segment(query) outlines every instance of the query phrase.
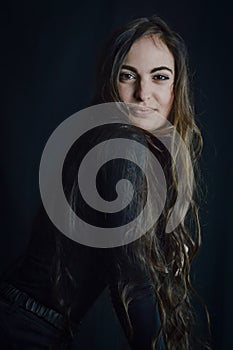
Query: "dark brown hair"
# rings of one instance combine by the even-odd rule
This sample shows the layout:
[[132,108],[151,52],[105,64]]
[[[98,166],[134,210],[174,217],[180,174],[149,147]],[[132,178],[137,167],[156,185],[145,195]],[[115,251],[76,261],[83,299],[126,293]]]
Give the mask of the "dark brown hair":
[[[135,254],[140,262],[149,268],[159,306],[161,321],[161,330],[168,350],[186,350],[192,348],[192,326],[194,318],[194,311],[192,307],[192,297],[196,293],[191,283],[190,272],[193,259],[200,247],[201,239],[197,200],[197,160],[202,148],[202,139],[201,134],[196,124],[193,104],[190,92],[187,50],[183,39],[175,32],[158,16],[135,19],[115,32],[106,43],[98,70],[97,87],[97,93],[94,100],[95,104],[114,101],[120,101],[117,85],[122,64],[133,43],[143,36],[156,36],[166,45],[174,57],[175,65],[174,101],[170,119],[188,150],[188,155],[191,159],[191,166],[187,159],[183,159],[183,168],[186,190],[192,194],[189,211],[175,230],[169,234],[163,233],[163,244],[165,248],[161,251],[159,239],[163,225],[158,225],[144,236],[138,243],[135,249]],[[123,286],[119,284],[119,290],[127,313],[129,302],[127,298],[127,291],[131,289],[129,284]],[[170,197],[170,207],[163,217],[165,224],[174,205],[174,201]],[[173,188],[177,191],[177,178],[173,172]],[[156,335],[152,348],[156,349]],[[130,320],[128,316],[129,326],[130,327]]]

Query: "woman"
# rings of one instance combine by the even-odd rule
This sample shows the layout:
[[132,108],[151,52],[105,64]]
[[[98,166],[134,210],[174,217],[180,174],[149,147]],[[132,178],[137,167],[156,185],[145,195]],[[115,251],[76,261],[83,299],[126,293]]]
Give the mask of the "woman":
[[[100,141],[113,138],[129,139],[140,143],[151,151],[159,160],[164,172],[168,189],[166,201],[158,219],[152,227],[142,236],[128,244],[109,249],[93,248],[73,242],[57,231],[42,208],[35,222],[29,247],[21,263],[5,276],[1,289],[0,338],[6,349],[67,349],[71,347],[73,333],[89,308],[108,284],[114,308],[133,350],[157,349],[188,349],[193,348],[191,327],[192,321],[190,270],[192,261],[200,245],[200,233],[197,208],[192,194],[195,186],[192,170],[201,148],[201,136],[194,120],[194,114],[190,96],[185,46],[181,38],[168,27],[159,17],[153,16],[132,21],[113,35],[108,43],[101,66],[95,103],[112,102],[123,102],[123,114],[127,116],[129,124],[120,123],[108,125],[85,134],[74,144],[65,160],[63,172],[63,181],[65,194],[74,211],[97,226],[113,227],[127,223],[144,207],[146,200],[145,177],[135,165],[115,160],[99,173],[97,184],[100,194],[109,201],[113,200],[110,191],[116,184],[119,179],[127,177],[135,187],[135,195],[124,213],[120,211],[114,215],[101,215],[87,206],[80,197],[77,179],[77,169],[88,150]],[[158,131],[166,137],[169,128],[167,122],[179,134],[188,151],[188,156],[182,160],[182,180],[185,185],[185,191],[191,195],[189,209],[171,232],[166,233],[166,227],[178,197],[177,173],[174,169],[175,160],[169,153],[158,135]],[[133,147],[125,150],[126,157],[131,152],[136,159],[144,158],[144,154],[137,154]],[[190,229],[186,222],[187,218],[193,223]],[[170,146],[174,146],[174,139],[170,138]],[[156,208],[151,207],[151,217]]]

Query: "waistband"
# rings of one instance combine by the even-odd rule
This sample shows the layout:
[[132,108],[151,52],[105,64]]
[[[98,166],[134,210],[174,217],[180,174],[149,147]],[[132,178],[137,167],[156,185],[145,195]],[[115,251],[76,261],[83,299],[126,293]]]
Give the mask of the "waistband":
[[25,293],[21,291],[12,285],[5,282],[1,282],[0,287],[0,295],[4,298],[12,303],[16,303],[20,307],[27,311],[31,312],[51,324],[55,327],[60,330],[65,330],[65,321],[64,316],[56,311],[45,306],[40,303]]

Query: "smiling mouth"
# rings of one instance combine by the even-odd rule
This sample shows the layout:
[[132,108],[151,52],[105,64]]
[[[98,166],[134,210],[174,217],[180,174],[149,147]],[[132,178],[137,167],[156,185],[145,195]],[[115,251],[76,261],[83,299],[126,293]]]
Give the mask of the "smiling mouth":
[[156,110],[156,109],[148,107],[132,105],[128,105],[129,110],[130,114],[137,116],[145,116],[153,114]]

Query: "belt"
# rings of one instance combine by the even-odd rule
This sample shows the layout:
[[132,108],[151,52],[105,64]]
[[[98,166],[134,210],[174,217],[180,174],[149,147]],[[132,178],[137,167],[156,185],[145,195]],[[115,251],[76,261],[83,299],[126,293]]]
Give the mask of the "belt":
[[48,322],[58,329],[63,331],[66,327],[65,326],[66,323],[63,315],[41,304],[30,296],[14,287],[13,285],[3,282],[0,287],[0,295],[10,302],[15,303],[22,308],[34,314]]

